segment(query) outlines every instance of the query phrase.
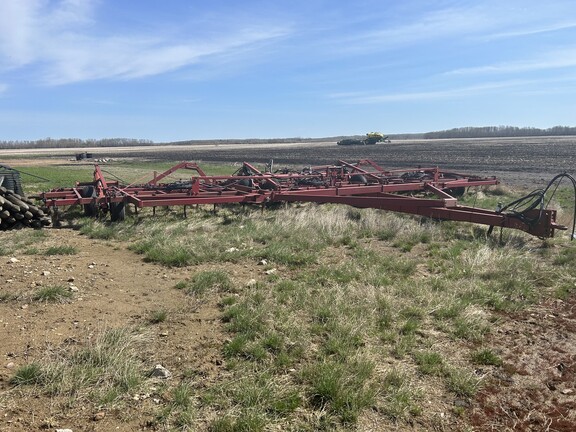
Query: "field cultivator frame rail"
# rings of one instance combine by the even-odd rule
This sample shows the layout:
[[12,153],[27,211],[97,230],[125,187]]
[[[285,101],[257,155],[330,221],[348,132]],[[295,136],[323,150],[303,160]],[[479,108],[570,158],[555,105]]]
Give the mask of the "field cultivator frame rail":
[[[286,168],[272,172],[272,162],[264,173],[246,161],[232,176],[209,176],[194,162],[182,162],[160,174],[154,173],[152,179],[142,184],[121,185],[118,181],[106,180],[99,166],[95,165],[93,181],[77,183],[75,187],[55,189],[40,195],[46,206],[52,208],[56,226],[58,219],[58,208],[76,205],[82,205],[86,215],[94,216],[103,212],[108,212],[112,221],[124,220],[126,205],[131,204],[137,209],[147,207],[172,206],[183,206],[186,214],[186,207],[202,204],[225,204],[229,203],[260,204],[291,202],[339,203],[361,208],[373,208],[417,215],[438,219],[460,221],[521,230],[542,238],[553,237],[556,229],[564,230],[568,228],[556,223],[556,210],[529,208],[524,211],[506,212],[489,210],[459,205],[457,199],[468,187],[496,185],[500,182],[494,177],[481,177],[445,171],[435,168],[419,168],[387,171],[371,160],[361,160],[355,164],[340,160],[334,165],[309,167],[299,171]],[[183,180],[167,183],[163,181],[178,170],[193,170],[195,174]]]

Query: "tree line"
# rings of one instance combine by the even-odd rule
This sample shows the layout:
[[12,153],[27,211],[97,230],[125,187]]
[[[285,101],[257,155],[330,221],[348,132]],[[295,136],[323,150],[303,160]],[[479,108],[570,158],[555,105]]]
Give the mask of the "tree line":
[[46,138],[38,140],[8,140],[0,141],[0,149],[42,148],[66,148],[89,147],[116,147],[153,145],[154,141],[143,139],[115,138],[97,139],[62,138],[58,139]]
[[499,126],[487,126],[483,127],[463,127],[446,130],[425,133],[423,137],[427,139],[456,138],[479,138],[502,137],[515,137],[538,136],[557,136],[576,135],[576,127],[562,126],[555,126],[551,128],[543,129],[531,127]]
[[344,137],[324,138],[310,138],[295,137],[291,138],[277,138],[261,139],[257,138],[241,139],[215,139],[193,140],[166,142],[155,142],[151,140],[143,139],[117,138],[95,139],[63,138],[56,139],[48,138],[37,140],[0,140],[0,149],[69,148],[100,147],[119,147],[163,145],[203,145],[247,144],[291,143],[296,142],[319,142],[337,140]]
[[[300,142],[312,143],[317,142],[337,142],[347,138],[363,139],[363,136],[339,136],[335,137],[311,138],[294,137],[290,138],[278,138],[260,139],[256,138],[246,139],[219,139],[191,140],[172,142],[156,142],[146,139],[116,138],[92,139],[66,138],[48,138],[36,140],[0,140],[0,149],[57,148],[111,147],[147,146],[158,145],[187,145],[220,144],[224,145],[232,143],[257,144]],[[530,127],[500,126],[487,126],[483,127],[463,127],[424,133],[410,133],[390,134],[390,139],[433,139],[466,138],[517,137],[532,136],[559,136],[576,135],[576,127],[562,126],[556,126],[546,129]]]

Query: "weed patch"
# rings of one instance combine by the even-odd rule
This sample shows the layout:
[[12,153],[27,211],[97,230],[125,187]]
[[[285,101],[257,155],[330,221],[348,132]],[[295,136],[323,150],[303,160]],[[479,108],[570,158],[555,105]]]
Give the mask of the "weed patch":
[[222,292],[229,292],[232,288],[232,284],[230,278],[226,272],[216,270],[214,271],[204,271],[197,273],[191,278],[188,280],[179,282],[174,286],[178,289],[184,290],[188,295],[201,295],[209,291],[216,290]]
[[32,299],[39,302],[49,302],[53,303],[60,302],[64,302],[72,297],[72,292],[65,287],[58,285],[53,286],[47,286],[39,289],[33,294]]
[[54,255],[76,255],[78,252],[76,248],[72,246],[68,246],[64,245],[65,246],[53,246],[47,249],[43,254],[49,256]]
[[92,340],[87,342],[86,346],[71,350],[67,348],[49,354],[39,362],[23,366],[17,370],[11,380],[12,385],[36,386],[41,392],[51,395],[66,395],[78,398],[86,398],[98,404],[104,403],[112,403],[139,386],[145,378],[142,362],[137,357],[143,341],[143,337],[127,329],[111,329],[103,332]]

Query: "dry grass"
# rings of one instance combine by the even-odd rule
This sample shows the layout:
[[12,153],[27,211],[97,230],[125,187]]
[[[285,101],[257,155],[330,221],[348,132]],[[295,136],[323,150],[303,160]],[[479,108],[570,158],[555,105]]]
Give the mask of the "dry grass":
[[[521,234],[505,234],[503,244],[484,237],[477,228],[451,223],[437,223],[368,209],[360,210],[339,206],[300,205],[264,212],[224,208],[214,215],[203,209],[193,213],[187,221],[173,215],[124,224],[119,238],[131,240],[131,248],[148,260],[171,266],[222,265],[225,261],[254,269],[261,260],[268,261],[263,269],[276,269],[247,286],[223,270],[195,271],[177,286],[193,296],[217,296],[222,322],[230,338],[222,343],[223,373],[213,382],[200,385],[188,381],[183,373],[167,387],[170,401],[157,409],[158,426],[184,430],[202,427],[212,431],[267,430],[352,430],[374,416],[385,427],[403,429],[419,422],[432,428],[445,423],[455,427],[465,426],[462,409],[484,383],[476,372],[478,363],[491,370],[502,367],[485,338],[497,328],[498,313],[520,310],[545,296],[553,295],[573,279],[574,248],[542,258],[542,243]],[[38,391],[94,398],[104,403],[116,403],[121,393],[142,383],[141,364],[136,349],[139,336],[124,332],[112,332],[80,350],[59,354],[15,375],[14,385],[33,385]],[[85,225],[88,235],[101,236],[108,228],[99,222]],[[465,400],[456,410],[454,400]]]

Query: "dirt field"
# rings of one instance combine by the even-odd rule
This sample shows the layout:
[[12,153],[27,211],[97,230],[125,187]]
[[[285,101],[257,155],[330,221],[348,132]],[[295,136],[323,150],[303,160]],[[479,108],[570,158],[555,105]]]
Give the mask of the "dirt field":
[[[134,397],[123,412],[73,404],[63,412],[49,398],[24,399],[8,382],[18,367],[40,358],[47,352],[63,344],[78,345],[83,337],[113,326],[145,325],[148,314],[161,306],[169,311],[170,320],[150,328],[150,339],[147,350],[151,364],[161,364],[173,370],[194,370],[206,383],[223,373],[221,347],[226,337],[216,299],[199,302],[174,289],[175,283],[189,276],[196,268],[171,269],[144,262],[142,258],[117,243],[89,239],[72,229],[50,229],[41,246],[70,245],[80,251],[77,255],[48,257],[41,255],[0,256],[0,292],[30,292],[38,287],[57,284],[74,285],[78,290],[67,305],[21,301],[0,303],[0,431],[54,430],[67,427],[75,431],[123,431],[154,430],[149,425],[161,391],[152,389],[147,397]],[[563,300],[549,300],[519,314],[501,316],[497,333],[491,335],[488,343],[500,352],[506,365],[472,401],[467,420],[475,431],[576,431],[576,297]],[[576,172],[576,138],[537,138],[529,139],[402,142],[365,147],[339,147],[332,143],[251,148],[226,146],[154,149],[94,149],[95,157],[133,158],[140,157],[151,160],[185,160],[230,162],[247,161],[265,163],[273,158],[276,164],[324,164],[338,160],[373,159],[386,168],[414,166],[436,166],[476,174],[495,175],[511,185],[541,186],[559,172]],[[258,277],[262,270],[255,265],[241,265],[231,269],[234,279],[245,282]],[[71,149],[60,154],[47,156],[46,163],[63,163]],[[6,164],[18,166],[31,162],[11,159]],[[421,424],[405,430],[427,430],[427,424]],[[10,236],[12,232],[0,232],[0,243]]]
[[51,162],[69,160],[76,152],[91,151],[95,158],[144,158],[148,160],[227,162],[254,162],[265,164],[273,160],[276,167],[300,165],[321,165],[333,163],[340,159],[352,162],[362,159],[371,159],[388,169],[420,166],[427,167],[438,166],[445,169],[474,174],[496,176],[506,183],[516,186],[527,185],[543,185],[558,173],[576,171],[576,137],[535,137],[529,138],[436,140],[400,140],[387,144],[379,144],[371,146],[337,146],[334,142],[312,143],[262,144],[251,146],[230,144],[224,145],[205,145],[148,147],[75,149],[0,151],[0,158],[4,155],[12,157],[39,152],[38,157]]
[[175,150],[160,154],[148,154],[148,158],[163,159],[240,162],[244,160],[265,163],[273,159],[277,166],[299,164],[305,165],[324,164],[334,162],[339,159],[354,161],[361,159],[372,159],[385,168],[402,168],[419,166],[428,167],[438,166],[445,169],[485,175],[494,175],[511,184],[518,185],[525,183],[537,184],[561,172],[572,171],[576,168],[576,137],[563,137],[561,138],[543,138],[450,140],[401,141],[371,146],[339,146],[332,144],[315,144],[306,146],[274,148],[229,149],[225,147],[215,148],[208,151],[200,149],[191,149]]

